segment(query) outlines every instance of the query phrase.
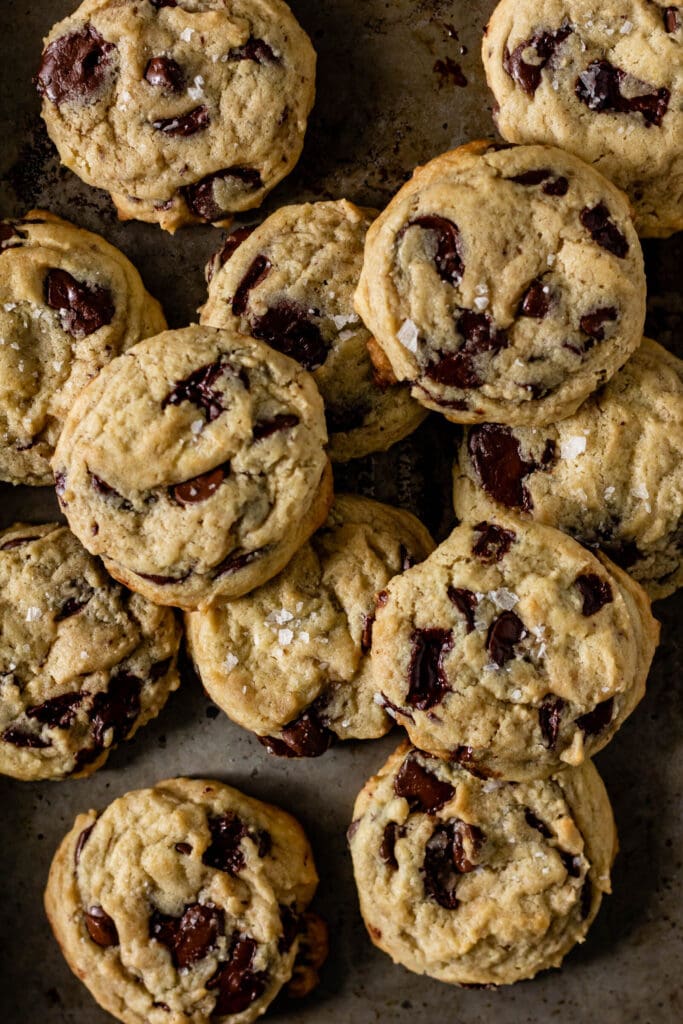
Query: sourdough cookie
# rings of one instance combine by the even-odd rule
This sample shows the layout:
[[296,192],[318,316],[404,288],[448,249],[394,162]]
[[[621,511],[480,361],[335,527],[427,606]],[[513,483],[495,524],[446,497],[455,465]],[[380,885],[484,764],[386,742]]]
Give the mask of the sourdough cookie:
[[24,218],[0,221],[0,445],[0,479],[17,484],[51,485],[50,459],[64,419],[77,394],[105,363],[142,339],[165,329],[166,323],[160,305],[146,291],[138,272],[122,253],[99,236],[79,228],[45,211],[31,211]]
[[472,525],[463,524],[422,563],[391,581],[379,596],[372,637],[372,662],[376,678],[382,680],[380,698],[419,748],[460,763],[483,776],[520,780],[543,778],[568,765],[577,765],[606,745],[642,697],[659,630],[643,589],[602,554],[596,556],[556,529],[506,515]]
[[247,1024],[261,1015],[291,976],[299,945],[303,914],[315,891],[317,878],[312,852],[301,826],[284,811],[251,798],[219,782],[179,778],[161,782],[153,788],[131,792],[113,802],[100,814],[94,811],[79,815],[54,857],[44,898],[48,917],[67,962],[101,1006],[126,1024],[167,1024],[173,1022]]
[[482,54],[488,82],[496,100],[494,116],[503,138],[515,143],[543,143],[558,146],[585,159],[626,192],[633,205],[635,227],[642,236],[666,236],[683,227],[683,7],[650,0],[501,0],[492,16],[483,40]]
[[311,377],[298,364],[260,342],[226,331],[196,325],[150,338],[109,364],[78,398],[66,422],[53,461],[58,497],[71,527],[88,550],[101,556],[113,576],[156,602],[191,609],[243,594],[273,577],[326,518],[332,496],[331,470],[324,449],[326,438],[322,401]]
[[158,223],[169,232],[191,221],[229,224],[233,212],[256,207],[297,162],[315,92],[315,54],[308,38],[283,0],[86,0],[74,13],[53,27],[47,38],[36,80],[48,131],[64,163],[89,184],[109,191],[123,219],[133,218]]
[[443,155],[418,170],[369,229],[355,307],[388,358],[398,379],[411,381],[414,397],[454,421],[542,425],[569,416],[591,392],[611,378],[641,341],[645,310],[645,283],[642,255],[624,195],[590,166],[561,150],[545,146],[501,147],[477,141]]
[[231,235],[208,266],[209,292],[200,321],[216,327],[231,327],[246,335],[257,337],[296,359],[313,374],[325,403],[332,461],[343,461],[385,449],[412,432],[425,419],[425,410],[411,398],[407,386],[396,386],[393,374],[374,369],[367,349],[372,337],[353,309],[353,295],[361,272],[365,234],[375,215],[344,200],[282,207],[264,221],[253,233],[243,228]]
[[611,807],[603,784],[591,760],[546,780],[516,783],[483,781],[471,775],[463,767],[437,760],[405,744],[392,755],[379,773],[368,781],[358,797],[348,835],[363,918],[373,943],[409,970],[453,984],[468,986],[498,986],[533,977],[540,970],[558,966],[575,943],[583,941],[605,894],[610,892],[610,870],[618,845]]
[[485,424],[467,430],[454,471],[453,497],[457,517],[472,522],[494,517],[507,508],[566,531],[584,544],[600,547],[645,588],[652,600],[672,594],[683,582],[682,547],[683,485],[683,362],[652,341],[645,338],[637,351],[611,381],[587,400],[572,417],[542,429]]
[[286,757],[319,756],[335,739],[374,738],[384,735],[394,723],[374,700],[380,684],[375,680],[369,655],[376,594],[398,573],[426,557],[435,547],[427,531],[412,514],[362,497],[338,494],[327,521],[275,579],[243,598],[186,616],[187,637],[191,654],[208,695],[233,720],[257,734],[270,752]]
[[172,612],[156,606],[112,581],[67,528],[58,524],[17,524],[0,532],[0,772],[24,780],[59,779],[69,775],[88,776],[105,762],[112,748],[157,715],[179,683],[176,662],[181,630]]

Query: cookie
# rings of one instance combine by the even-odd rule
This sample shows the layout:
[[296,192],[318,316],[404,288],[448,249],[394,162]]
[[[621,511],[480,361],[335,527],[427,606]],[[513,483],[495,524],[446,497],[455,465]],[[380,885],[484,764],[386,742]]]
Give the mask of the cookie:
[[501,0],[491,18],[481,46],[487,80],[495,98],[494,118],[503,137],[515,143],[542,143],[561,147],[586,160],[627,193],[633,206],[636,229],[644,236],[667,236],[683,227],[683,51],[683,9],[653,0],[628,0],[609,4],[586,0]]
[[471,768],[483,776],[522,780],[547,777],[567,765],[576,766],[605,746],[641,699],[659,632],[642,587],[600,553],[596,556],[555,528],[501,514],[493,520],[461,525],[424,562],[391,581],[378,598],[371,653],[375,677],[382,680],[380,698],[418,747]]
[[185,616],[188,644],[200,677],[211,699],[239,724],[257,734],[271,753],[286,757],[319,756],[336,739],[369,739],[384,735],[394,725],[384,709],[374,701],[379,685],[373,674],[369,653],[376,593],[405,568],[426,557],[435,547],[427,531],[412,514],[362,497],[338,494],[327,520],[277,577],[242,599]]
[[176,662],[181,630],[173,614],[128,591],[109,578],[98,561],[89,555],[66,526],[55,524],[16,524],[0,532],[0,773],[24,780],[56,779],[89,775],[102,765],[115,745],[130,736],[161,711],[170,692],[179,686]]
[[230,223],[232,212],[255,208],[298,161],[315,90],[315,54],[308,37],[282,0],[88,0],[49,31],[35,82],[42,99],[42,115],[63,162],[88,184],[109,191],[122,217],[155,222],[168,231],[190,222]]
[[47,915],[67,962],[101,1006],[126,1024],[163,1024],[183,1021],[246,1024],[260,1016],[291,976],[300,940],[301,916],[315,892],[317,877],[312,852],[301,826],[283,810],[246,796],[219,782],[179,778],[127,794],[114,801],[100,814],[92,810],[79,816],[54,856],[45,896]]
[[344,200],[282,207],[265,220],[256,230],[240,229],[229,238],[209,266],[209,295],[201,314],[201,322],[218,327],[229,327],[262,340],[296,359],[313,374],[325,402],[331,460],[340,462],[386,449],[412,432],[426,416],[425,410],[411,398],[407,386],[397,386],[390,372],[374,370],[368,351],[371,336],[353,309],[353,296],[362,267],[365,235],[375,215]]
[[489,421],[541,426],[572,414],[586,397],[615,373],[641,341],[645,310],[645,282],[641,252],[624,195],[590,166],[562,150],[544,146],[502,147],[477,141],[443,155],[418,170],[368,230],[363,267],[355,307],[385,353],[398,379],[410,381],[415,398],[458,423]]
[[683,362],[652,341],[644,339],[640,347],[610,382],[588,399],[572,417],[542,429],[483,424],[467,430],[454,471],[453,493],[456,516],[474,523],[507,509],[562,529],[590,547],[598,546],[635,578],[654,600],[672,594],[683,582],[681,551],[683,503]]
[[77,394],[105,363],[142,339],[165,329],[166,323],[160,305],[146,291],[138,272],[122,253],[99,236],[79,228],[45,211],[30,211],[25,218],[0,221],[0,465],[0,479],[17,484],[51,485],[50,460],[64,419]]
[[107,365],[76,400],[65,424],[53,460],[57,494],[72,529],[90,552],[102,556],[111,575],[155,602],[191,609],[206,606],[219,598],[237,598],[277,574],[326,517],[332,494],[331,472],[324,448],[326,437],[322,400],[310,375],[295,362],[258,341],[227,331],[194,325],[144,341]]
[[540,970],[558,966],[575,943],[583,941],[605,894],[610,892],[610,870],[618,845],[608,794],[591,760],[546,780],[516,783],[479,780],[457,764],[441,762],[405,744],[394,753],[376,776],[369,780],[357,798],[348,834],[362,914],[372,942],[409,970],[453,984],[478,987],[508,984],[534,976]]

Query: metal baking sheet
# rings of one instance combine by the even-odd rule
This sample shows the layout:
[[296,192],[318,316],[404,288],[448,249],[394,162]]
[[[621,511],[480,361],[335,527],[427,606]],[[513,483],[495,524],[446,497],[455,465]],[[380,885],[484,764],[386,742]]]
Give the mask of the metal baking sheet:
[[[585,944],[568,956],[562,969],[500,991],[464,991],[407,972],[371,946],[360,919],[344,835],[356,792],[399,740],[398,732],[382,741],[339,745],[316,761],[284,762],[270,757],[251,736],[214,711],[198,685],[187,679],[156,721],[118,749],[92,779],[38,784],[0,780],[0,1023],[9,1024],[102,1024],[111,1021],[67,968],[50,933],[42,908],[42,893],[52,853],[78,811],[106,805],[115,796],[172,775],[214,776],[281,805],[301,818],[313,841],[321,880],[316,906],[330,924],[331,952],[318,992],[301,1004],[281,1002],[269,1012],[280,1024],[404,1022],[414,1024],[518,1024],[551,1020],[560,1024],[679,1024],[683,1017],[683,892],[682,885],[683,693],[679,677],[682,660],[677,620],[682,595],[655,606],[664,630],[644,701],[598,761],[614,803],[622,846],[613,875],[614,886]],[[494,135],[479,51],[482,30],[495,3],[458,0],[293,0],[292,8],[310,34],[319,55],[318,96],[301,162],[268,200],[264,213],[290,201],[343,197],[382,207],[416,164],[471,138]],[[84,185],[59,165],[38,117],[39,104],[31,84],[47,29],[76,6],[76,0],[3,0],[0,71],[0,210],[15,216],[41,205],[107,237],[137,264],[149,289],[162,301],[172,327],[190,322],[204,296],[203,264],[222,236],[215,228],[187,229],[172,238],[151,226],[118,223],[107,196]],[[451,527],[448,474],[455,430],[433,415],[414,437],[389,453],[345,466],[337,473],[339,486],[413,508],[442,539]],[[645,244],[649,283],[649,333],[672,349],[681,344],[682,297],[676,290],[683,258],[681,239]],[[58,513],[51,491],[0,486],[0,523],[51,518]]]

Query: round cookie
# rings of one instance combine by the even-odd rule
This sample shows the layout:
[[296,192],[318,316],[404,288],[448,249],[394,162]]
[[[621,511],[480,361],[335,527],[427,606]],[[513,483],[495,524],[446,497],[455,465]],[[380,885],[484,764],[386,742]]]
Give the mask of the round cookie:
[[647,338],[617,374],[567,419],[542,429],[484,424],[467,430],[454,471],[453,497],[457,517],[472,522],[497,516],[505,507],[566,531],[584,544],[600,547],[644,587],[652,600],[672,594],[683,582],[681,547],[683,504],[683,362],[654,342]]
[[474,768],[480,775],[517,780],[543,778],[568,765],[576,766],[605,746],[642,697],[659,630],[643,589],[602,554],[596,556],[554,528],[504,515],[492,521],[459,525],[426,561],[395,578],[378,597],[371,652],[375,677],[382,680],[380,698],[419,748]]
[[641,250],[623,194],[592,168],[567,152],[544,146],[502,147],[477,141],[438,157],[417,171],[368,230],[363,269],[356,297],[356,308],[384,351],[398,379],[410,381],[415,398],[454,421],[542,425],[569,416],[591,392],[610,378],[640,343],[645,312],[645,282]]
[[495,96],[494,118],[503,137],[515,143],[542,143],[559,146],[585,159],[626,192],[633,204],[635,227],[642,236],[666,236],[683,227],[683,10],[654,0],[611,0],[607,3],[594,0],[501,0],[491,18],[481,48],[488,83]]
[[112,581],[67,528],[58,524],[16,524],[0,532],[0,773],[24,780],[54,779],[89,775],[104,763],[113,747],[157,715],[179,683],[176,662],[181,630],[172,612],[156,606]]
[[195,325],[149,338],[106,366],[78,397],[65,424],[53,461],[58,497],[72,529],[90,552],[101,555],[111,575],[158,603],[193,609],[223,598],[238,597],[275,576],[326,517],[332,498],[331,469],[323,447],[326,439],[322,401],[311,377],[295,362],[258,341],[237,336],[234,332]]
[[284,811],[251,798],[219,782],[179,778],[161,782],[153,788],[131,792],[113,802],[100,814],[94,811],[79,815],[54,857],[44,898],[48,917],[67,962],[101,1006],[126,1024],[166,1024],[171,1021],[247,1024],[260,1016],[291,976],[300,941],[301,916],[315,892],[317,877],[312,852],[301,826]]
[[348,835],[363,918],[373,943],[409,970],[453,984],[476,987],[509,984],[535,975],[538,971],[558,965],[575,943],[583,941],[605,894],[610,892],[610,870],[617,848],[616,831],[607,792],[591,760],[546,780],[521,783],[481,781],[460,766],[439,761],[403,743],[358,795]]
[[200,322],[217,327],[229,327],[258,338],[298,360],[307,369],[312,371],[325,403],[331,460],[340,462],[386,449],[412,432],[425,419],[426,411],[411,398],[407,386],[396,386],[391,370],[375,371],[367,349],[372,337],[353,309],[353,296],[362,268],[364,239],[375,214],[343,200],[281,207],[252,232],[243,228],[227,238],[225,245],[208,266],[209,291]]
[[99,236],[79,228],[45,211],[35,210],[20,219],[0,220],[0,479],[17,484],[50,485],[53,480],[49,462],[64,419],[77,394],[105,363],[142,339],[163,330],[167,326],[160,306],[146,291],[138,272],[122,253]]
[[63,163],[89,184],[109,191],[122,217],[156,222],[169,231],[190,222],[230,223],[232,212],[258,207],[270,190],[292,169],[299,157],[315,91],[315,55],[309,39],[283,0],[87,0],[71,15],[54,26],[48,35],[35,83],[43,99],[42,114]]
[[207,693],[232,719],[258,735],[270,752],[282,756],[319,756],[335,739],[376,738],[388,732],[393,722],[374,698],[379,688],[374,676],[369,653],[376,593],[405,568],[426,557],[435,547],[427,531],[412,514],[362,497],[338,494],[327,520],[277,577],[242,599],[185,616],[189,649]]

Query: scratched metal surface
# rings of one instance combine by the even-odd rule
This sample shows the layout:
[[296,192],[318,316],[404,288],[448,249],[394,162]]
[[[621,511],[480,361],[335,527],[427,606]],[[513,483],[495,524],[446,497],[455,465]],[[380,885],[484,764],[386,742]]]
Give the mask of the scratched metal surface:
[[[66,967],[50,934],[42,909],[42,890],[53,851],[78,810],[103,806],[118,794],[175,774],[216,776],[293,811],[310,832],[322,879],[316,904],[330,923],[331,955],[317,993],[302,1004],[280,1003],[270,1014],[282,1024],[397,1022],[499,1024],[545,1021],[612,1024],[679,1024],[683,1017],[680,963],[683,958],[682,826],[683,752],[683,692],[680,686],[680,597],[656,606],[664,628],[646,699],[598,761],[614,802],[622,845],[614,873],[614,895],[606,901],[585,945],[568,956],[563,969],[498,992],[462,991],[407,973],[370,945],[360,920],[344,836],[355,794],[398,741],[396,734],[378,743],[340,745],[315,762],[283,762],[269,757],[256,741],[222,716],[210,718],[207,698],[191,680],[173,696],[160,717],[112,755],[106,767],[89,780],[34,784],[0,780],[0,1020],[5,1024],[101,1024],[110,1020]],[[365,204],[383,206],[414,165],[473,137],[494,135],[478,51],[482,29],[494,3],[459,0],[293,0],[293,9],[312,37],[319,54],[318,98],[301,163],[268,200],[267,211],[289,201],[344,196]],[[4,0],[0,68],[0,206],[4,216],[42,205],[106,236],[137,264],[150,290],[163,302],[171,325],[187,324],[204,295],[202,266],[222,235],[213,228],[189,229],[171,238],[152,226],[117,223],[106,194],[87,188],[59,165],[41,126],[31,81],[47,29],[77,5],[73,0]],[[434,417],[410,440],[386,455],[350,465],[338,474],[340,484],[413,509],[442,537],[450,526],[447,471],[454,431]],[[680,345],[683,303],[678,289],[683,253],[681,239],[645,245],[650,286],[649,332],[671,348]],[[0,485],[0,523],[45,519],[57,513],[51,492]]]

